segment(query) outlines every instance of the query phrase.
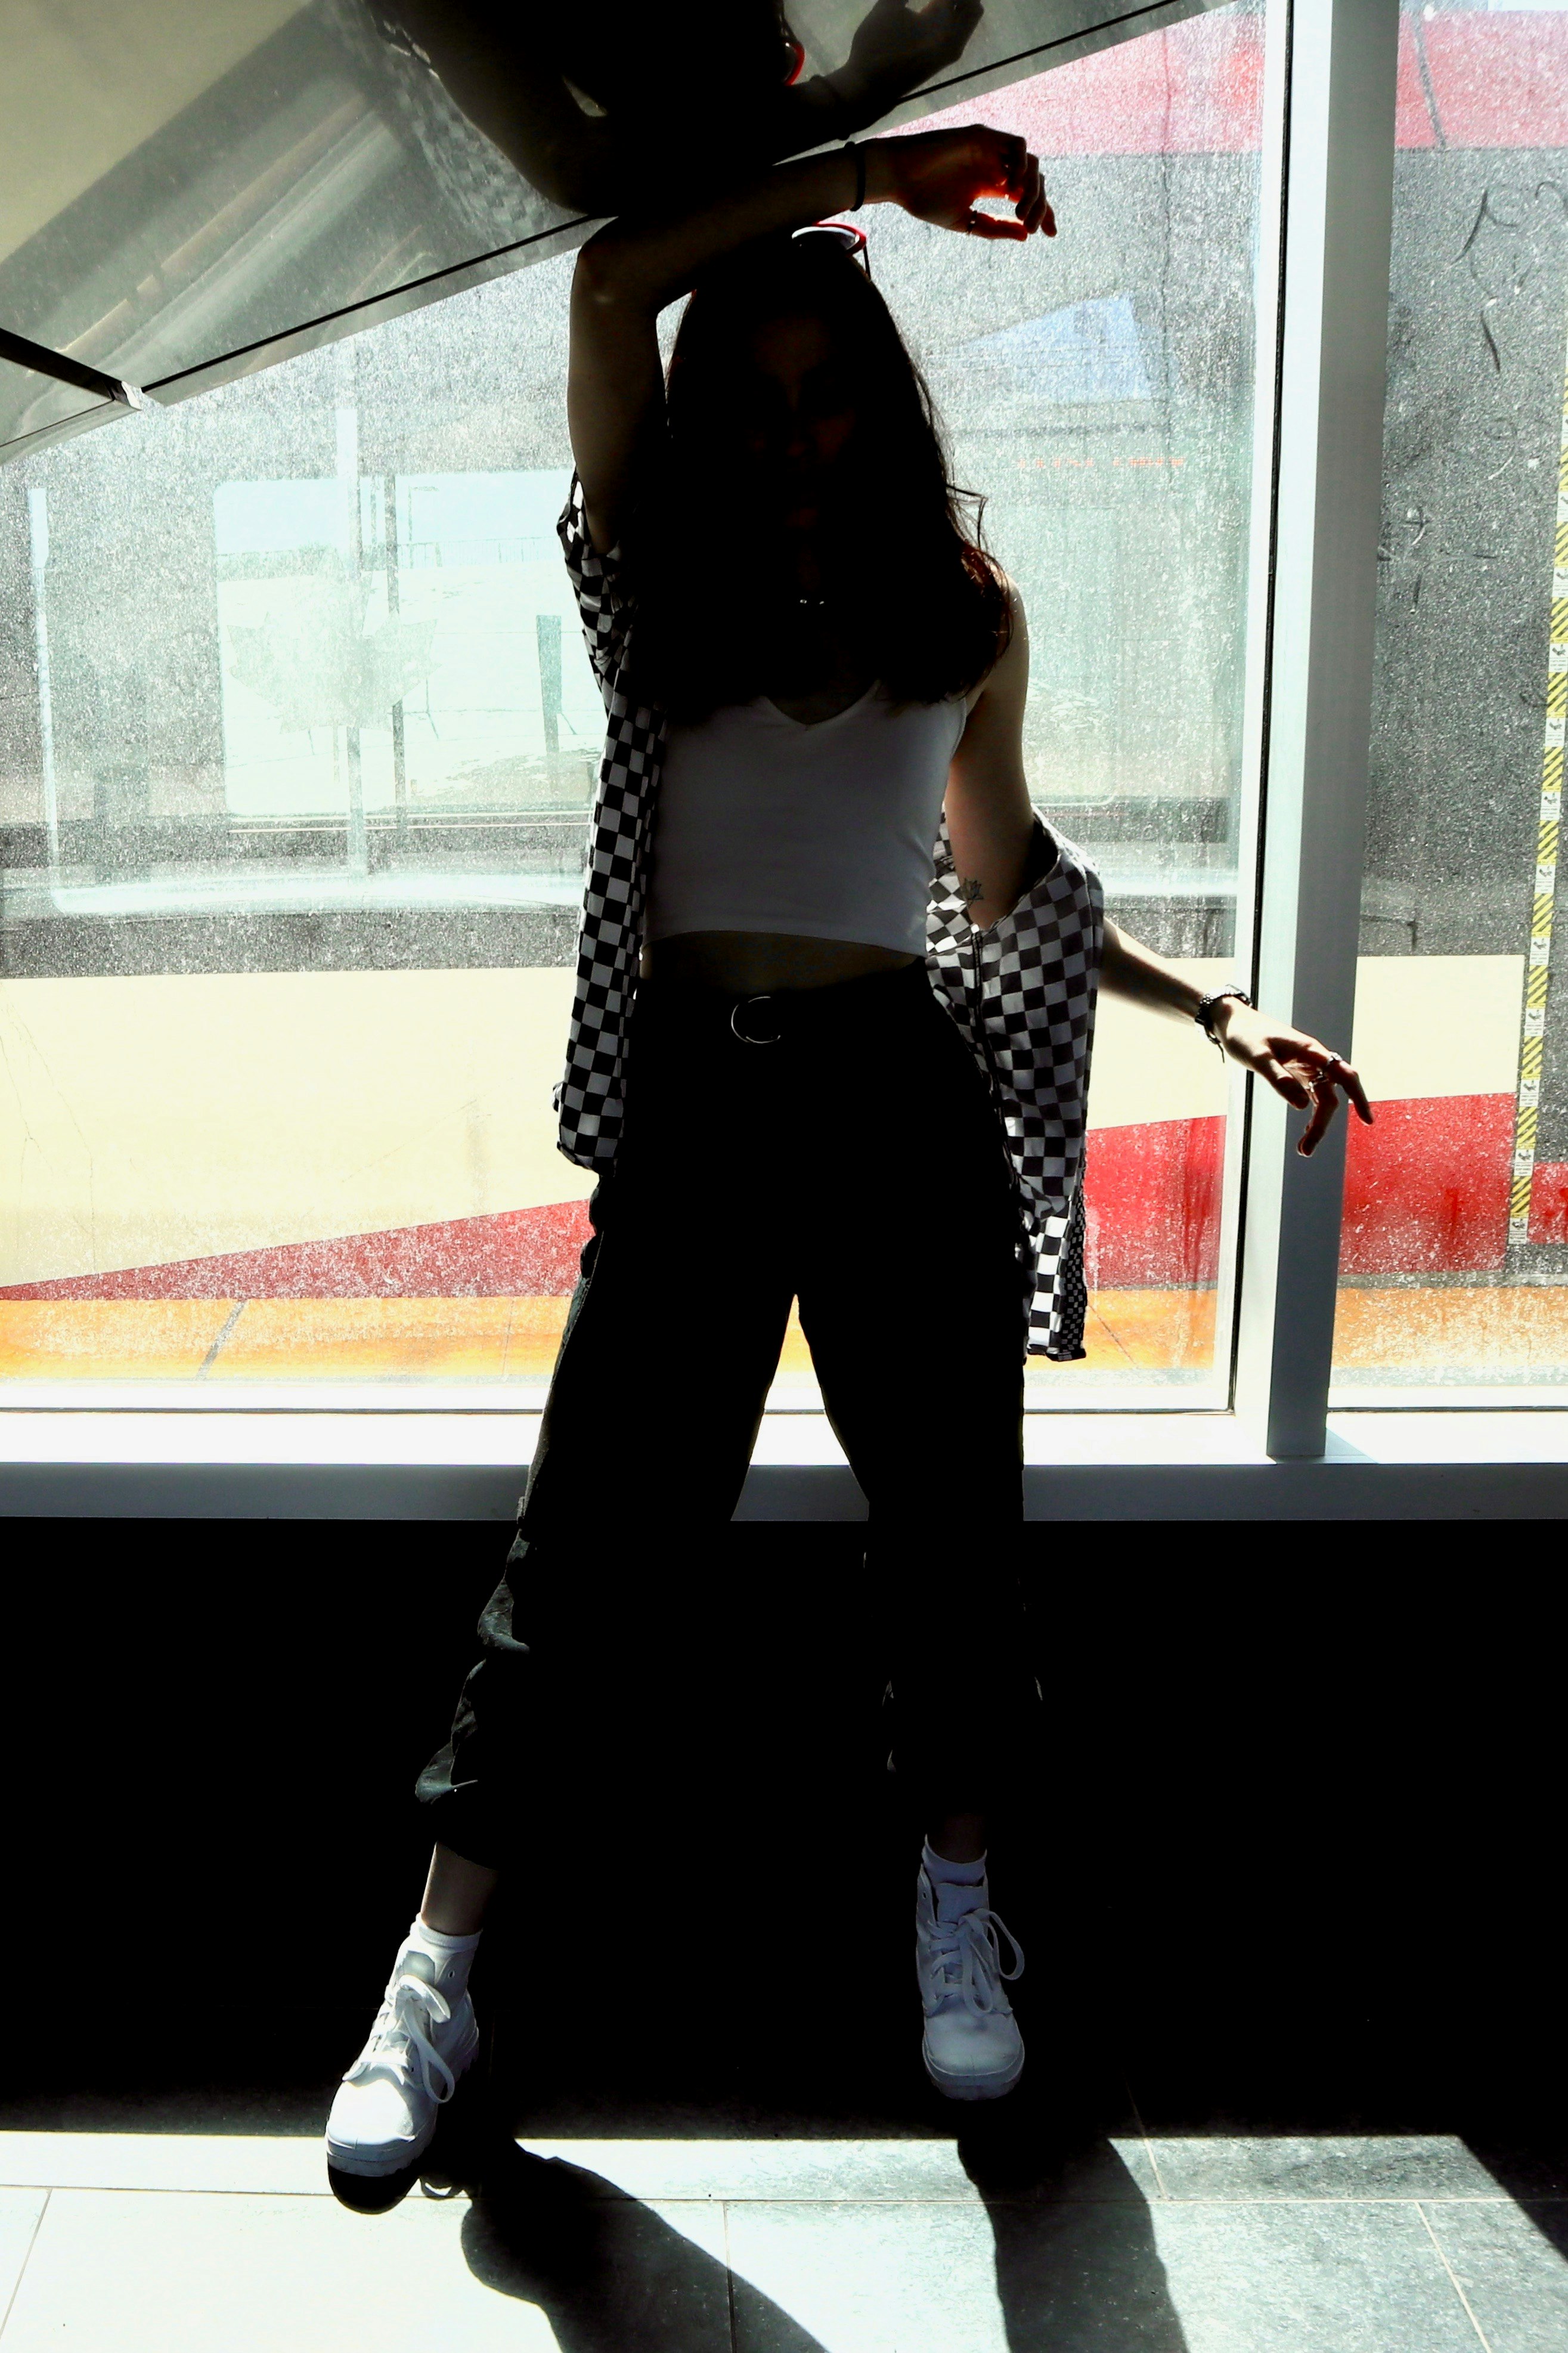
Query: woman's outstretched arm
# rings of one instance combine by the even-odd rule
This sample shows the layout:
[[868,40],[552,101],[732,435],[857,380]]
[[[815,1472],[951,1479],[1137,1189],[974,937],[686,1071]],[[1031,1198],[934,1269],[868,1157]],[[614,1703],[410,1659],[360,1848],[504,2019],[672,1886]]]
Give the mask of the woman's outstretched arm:
[[[1302,1155],[1310,1157],[1331,1123],[1342,1091],[1364,1124],[1373,1124],[1373,1113],[1358,1073],[1350,1062],[1308,1034],[1227,997],[1212,1007],[1213,1030],[1224,1051],[1262,1078],[1289,1103],[1311,1114],[1297,1145]],[[1194,1018],[1205,992],[1157,954],[1108,921],[1101,978],[1103,988],[1179,1018]]]
[[[1028,639],[1022,599],[1010,585],[1011,631],[1008,645],[980,689],[950,771],[945,808],[954,866],[974,924],[983,929],[1010,912],[1025,888],[1034,821],[1021,747],[1028,678]],[[1310,1036],[1226,997],[1212,1008],[1213,1032],[1226,1052],[1267,1081],[1290,1105],[1311,1113],[1297,1148],[1309,1157],[1331,1123],[1342,1091],[1366,1124],[1373,1118],[1359,1076],[1351,1064]],[[1100,978],[1103,988],[1177,1018],[1194,1018],[1205,992],[1163,957],[1108,920]]]
[[[614,221],[580,249],[572,290],[568,414],[572,443],[592,539],[603,553],[619,538],[664,396],[656,328],[658,311],[689,290],[702,268],[762,236],[794,230],[854,204],[858,169],[853,153],[842,150],[775,168],[695,210],[663,221]],[[1041,185],[1037,162],[1019,137],[978,127],[868,142],[858,151],[866,166],[866,202],[890,202],[937,226],[976,237],[1021,240],[1037,230],[1054,235],[1056,226]],[[1005,197],[1013,206],[1010,219],[977,208],[986,197]]]

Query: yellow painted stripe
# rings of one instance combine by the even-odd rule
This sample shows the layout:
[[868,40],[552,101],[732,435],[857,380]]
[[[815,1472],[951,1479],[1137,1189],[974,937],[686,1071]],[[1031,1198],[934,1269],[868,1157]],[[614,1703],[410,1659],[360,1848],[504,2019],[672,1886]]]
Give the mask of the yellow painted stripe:
[[[1563,385],[1563,420],[1559,466],[1559,505],[1554,539],[1554,564],[1551,608],[1551,643],[1547,684],[1547,740],[1543,747],[1542,792],[1531,921],[1531,950],[1526,982],[1518,1068],[1518,1096],[1538,1095],[1543,1068],[1545,1016],[1550,995],[1550,947],[1553,918],[1565,747],[1556,737],[1568,715],[1568,666],[1562,662],[1562,649],[1568,645],[1568,596],[1559,593],[1568,564],[1568,355],[1564,355]],[[1516,1170],[1510,1192],[1510,1242],[1514,1247],[1528,1245],[1538,1123],[1537,1103],[1518,1101],[1514,1145]]]

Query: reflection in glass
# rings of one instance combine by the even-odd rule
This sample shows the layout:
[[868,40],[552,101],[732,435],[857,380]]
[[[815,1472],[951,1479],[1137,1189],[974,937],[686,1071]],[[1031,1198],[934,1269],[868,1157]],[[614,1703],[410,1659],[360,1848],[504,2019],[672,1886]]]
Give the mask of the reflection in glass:
[[[7,29],[6,74],[0,90],[0,325],[166,396],[238,371],[268,343],[369,303],[407,309],[447,290],[449,273],[550,243],[583,216],[675,199],[683,185],[860,130],[921,85],[1020,60],[1033,48],[1117,35],[1127,13],[1090,0],[793,0],[786,13],[773,0],[579,0],[574,7],[504,7],[476,0],[174,0],[150,18],[97,0],[65,10],[31,9]],[[0,448],[23,434],[30,398],[0,376]]]
[[36,437],[51,436],[68,423],[107,414],[115,405],[98,396],[0,358],[0,416],[8,421],[10,437],[19,444]]
[[[584,1231],[584,1180],[556,1154],[551,1093],[562,1059],[589,793],[604,725],[552,530],[567,480],[563,399],[566,257],[246,380],[0,468],[0,817],[5,826],[0,1029],[31,1137],[0,1264],[0,1373],[12,1379],[143,1377],[205,1384],[438,1379],[515,1397],[547,1376]],[[872,264],[947,413],[959,479],[988,493],[986,530],[1027,598],[1034,655],[1027,757],[1039,806],[1096,856],[1129,928],[1216,979],[1230,977],[1237,838],[1261,19],[1230,9],[992,95],[984,113],[1026,132],[1046,157],[1061,237],[994,255],[881,209],[870,217]],[[1107,1006],[1090,1102],[1090,1362],[1030,1375],[1037,1404],[1114,1403],[1150,1388],[1204,1401],[1213,1390],[1225,1074],[1199,1032]],[[808,1361],[792,1335],[783,1394],[807,1399]],[[628,1364],[658,1378],[658,1334],[628,1336]]]
[[1561,480],[1568,314],[1568,11],[1410,10],[1403,19],[1374,730],[1354,1055],[1376,1100],[1377,1125],[1350,1135],[1336,1365],[1339,1391],[1387,1398],[1489,1388],[1552,1390],[1568,1374],[1568,1021],[1552,944],[1568,648],[1568,512]]

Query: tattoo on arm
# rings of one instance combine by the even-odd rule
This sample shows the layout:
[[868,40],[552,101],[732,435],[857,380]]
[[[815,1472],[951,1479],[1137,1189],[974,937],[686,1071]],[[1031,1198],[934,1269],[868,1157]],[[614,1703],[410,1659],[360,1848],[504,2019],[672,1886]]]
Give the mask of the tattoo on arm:
[[984,897],[984,887],[980,878],[962,878],[961,887],[965,905],[973,904]]

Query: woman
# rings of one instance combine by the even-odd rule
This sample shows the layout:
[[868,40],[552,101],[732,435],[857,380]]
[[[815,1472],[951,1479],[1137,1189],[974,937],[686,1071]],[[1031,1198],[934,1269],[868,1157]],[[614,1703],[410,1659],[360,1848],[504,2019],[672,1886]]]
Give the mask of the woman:
[[[1355,1071],[1316,1040],[1255,1013],[1239,989],[1208,996],[1102,918],[1093,873],[1033,817],[1021,756],[1028,646],[1019,596],[963,527],[924,391],[887,311],[839,232],[810,226],[837,209],[885,201],[952,231],[994,239],[1055,233],[1036,161],[1018,141],[982,129],[891,140],[784,166],[722,204],[658,226],[614,225],[582,249],[574,283],[569,413],[578,478],[562,529],[609,712],[563,1112],[563,1148],[604,1177],[507,1577],[489,1606],[449,1743],[420,1778],[437,1839],[427,1887],[368,2045],[333,2103],[328,2149],[339,2194],[364,2206],[401,2194],[477,2044],[466,1980],[487,1902],[523,1810],[537,1810],[574,1673],[591,1689],[594,1615],[634,1606],[640,1547],[729,1520],[795,1298],[830,1416],[870,1504],[870,1562],[886,1610],[898,1768],[926,1810],[915,1924],[927,2072],[952,2098],[994,2098],[1018,2081],[1024,2049],[1005,1987],[1023,1960],[987,1904],[984,1818],[1037,1704],[1012,1556],[1020,1511],[1024,1345],[1058,1358],[1080,1356],[1083,1097],[1096,983],[1204,1026],[1223,1049],[1311,1115],[1300,1149],[1313,1150],[1344,1091],[1370,1118]],[[626,1390],[626,1335],[657,1316],[663,1329],[658,1394]],[[665,383],[655,335],[659,310],[693,285]],[[719,1180],[699,1198],[689,1176],[706,1162]]]

